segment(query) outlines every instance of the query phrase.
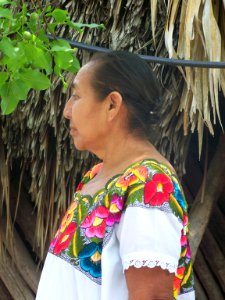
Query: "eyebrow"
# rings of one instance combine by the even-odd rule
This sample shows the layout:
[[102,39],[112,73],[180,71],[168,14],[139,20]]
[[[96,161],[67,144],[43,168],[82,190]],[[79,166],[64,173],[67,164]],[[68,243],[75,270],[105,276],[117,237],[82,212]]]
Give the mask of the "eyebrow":
[[78,91],[79,89],[78,85],[74,82],[73,82],[70,87],[70,92],[72,92],[74,90]]
[[77,88],[77,85],[74,81],[71,85],[71,88]]

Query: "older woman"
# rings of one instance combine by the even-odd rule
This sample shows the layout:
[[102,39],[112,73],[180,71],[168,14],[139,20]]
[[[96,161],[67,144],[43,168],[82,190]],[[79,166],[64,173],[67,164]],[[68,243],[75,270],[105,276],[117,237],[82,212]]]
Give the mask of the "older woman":
[[117,51],[94,56],[90,62],[83,66],[74,79],[71,96],[64,109],[64,115],[70,122],[70,134],[77,149],[90,151],[103,161],[88,171],[77,188],[74,197],[50,246],[37,293],[37,300],[65,299],[70,300],[151,300],[194,299],[192,266],[188,241],[187,214],[187,206],[182,189],[172,166],[155,148],[150,141],[152,127],[157,120],[157,112],[161,104],[158,84],[149,66],[134,54]]

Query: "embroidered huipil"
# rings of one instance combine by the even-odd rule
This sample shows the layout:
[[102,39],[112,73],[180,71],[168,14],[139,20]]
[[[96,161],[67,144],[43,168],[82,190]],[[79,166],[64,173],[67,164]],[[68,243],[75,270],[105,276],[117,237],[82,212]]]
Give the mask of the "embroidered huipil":
[[187,205],[180,185],[177,178],[166,165],[149,159],[145,159],[130,166],[121,174],[115,176],[109,180],[104,188],[100,190],[92,197],[88,195],[82,195],[82,187],[96,175],[102,166],[102,164],[95,165],[84,177],[78,187],[73,199],[49,248],[38,289],[37,300],[85,300],[89,299],[96,300],[128,300],[128,293],[125,279],[124,270],[132,266],[139,268],[145,266],[152,268],[157,266],[175,273],[173,292],[174,299],[183,300],[191,300],[195,299],[193,287],[193,275],[190,251],[188,240],[188,232]]

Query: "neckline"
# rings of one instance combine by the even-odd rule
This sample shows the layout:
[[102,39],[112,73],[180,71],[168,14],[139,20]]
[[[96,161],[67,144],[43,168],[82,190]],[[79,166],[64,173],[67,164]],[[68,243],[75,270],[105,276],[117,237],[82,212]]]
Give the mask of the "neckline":
[[[82,198],[88,198],[92,200],[96,198],[97,195],[101,193],[103,194],[107,191],[107,187],[111,181],[112,181],[116,178],[120,177],[121,176],[135,165],[137,164],[141,165],[146,161],[153,162],[158,165],[164,166],[169,172],[168,176],[175,176],[177,179],[177,176],[170,167],[166,164],[155,159],[148,158],[144,158],[144,159],[134,162],[127,166],[123,171],[123,172],[113,175],[105,184],[102,188],[99,189],[92,195],[85,193],[86,194],[82,194],[82,190],[75,192]],[[89,174],[89,178],[87,182],[85,184],[89,183],[99,172],[101,170],[103,163],[102,161],[101,163],[101,167],[91,179]]]

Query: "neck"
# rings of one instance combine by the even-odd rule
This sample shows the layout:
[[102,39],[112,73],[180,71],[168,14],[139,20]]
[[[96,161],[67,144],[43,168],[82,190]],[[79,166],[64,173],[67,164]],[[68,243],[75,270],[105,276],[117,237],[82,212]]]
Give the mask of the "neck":
[[151,153],[154,153],[156,151],[153,145],[146,139],[140,138],[126,132],[117,131],[113,138],[111,133],[109,137],[102,148],[100,147],[93,153],[96,155],[103,161],[103,167],[101,171],[101,176],[110,176],[122,172],[126,167],[135,162],[151,156]]

